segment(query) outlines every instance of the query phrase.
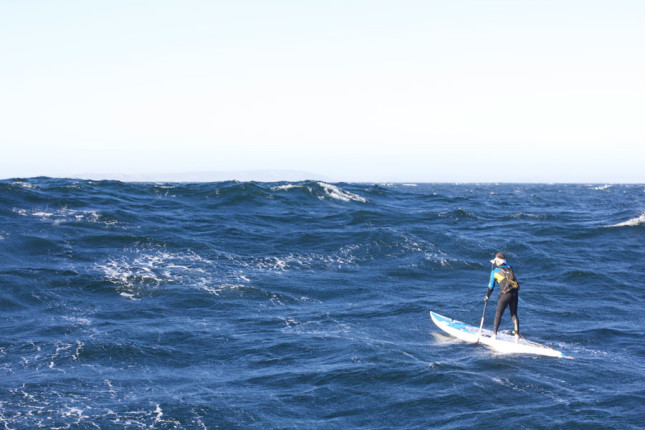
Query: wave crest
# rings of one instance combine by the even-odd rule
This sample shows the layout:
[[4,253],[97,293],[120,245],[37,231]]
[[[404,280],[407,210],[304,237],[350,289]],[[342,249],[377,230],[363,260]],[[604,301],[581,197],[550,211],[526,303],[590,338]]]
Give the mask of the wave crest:
[[629,226],[631,227],[640,225],[645,224],[645,212],[638,217],[633,218],[626,221],[609,226],[610,227],[622,227]]
[[327,183],[321,182],[317,182],[323,189],[326,195],[334,199],[340,200],[345,202],[354,201],[364,203],[368,200],[359,195],[343,190],[336,186]]

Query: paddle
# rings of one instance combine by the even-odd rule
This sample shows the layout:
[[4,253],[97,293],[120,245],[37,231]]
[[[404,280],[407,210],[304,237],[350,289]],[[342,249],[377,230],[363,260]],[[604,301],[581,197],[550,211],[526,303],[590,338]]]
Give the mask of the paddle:
[[481,336],[484,321],[485,311],[486,313],[486,308],[488,301],[487,299],[485,302],[483,313],[480,324],[478,335],[476,343],[478,343]]
[[[488,301],[488,297],[485,301],[484,309],[483,312],[480,324],[478,335],[476,343],[479,343],[479,340],[481,336],[484,320],[486,309]],[[494,263],[492,263],[491,266],[491,273],[494,269]]]

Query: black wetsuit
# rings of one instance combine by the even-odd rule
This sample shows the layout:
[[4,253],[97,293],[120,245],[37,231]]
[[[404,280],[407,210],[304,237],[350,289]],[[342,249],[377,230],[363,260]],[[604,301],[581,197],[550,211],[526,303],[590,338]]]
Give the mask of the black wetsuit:
[[[514,328],[514,333],[519,335],[519,320],[517,316],[518,300],[518,289],[516,288],[504,293],[501,293],[498,299],[493,331],[496,335],[503,314],[507,306],[509,307]],[[512,266],[504,264],[491,272],[488,295],[487,296],[489,297],[496,284],[505,279],[503,268],[508,268],[512,269]]]

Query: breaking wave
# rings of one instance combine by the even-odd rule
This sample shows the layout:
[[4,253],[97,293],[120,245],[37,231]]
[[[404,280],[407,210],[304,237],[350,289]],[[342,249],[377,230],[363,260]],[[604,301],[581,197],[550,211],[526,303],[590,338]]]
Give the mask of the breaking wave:
[[626,221],[615,224],[610,226],[611,227],[631,227],[638,226],[644,224],[645,224],[645,212],[638,217],[633,218]]

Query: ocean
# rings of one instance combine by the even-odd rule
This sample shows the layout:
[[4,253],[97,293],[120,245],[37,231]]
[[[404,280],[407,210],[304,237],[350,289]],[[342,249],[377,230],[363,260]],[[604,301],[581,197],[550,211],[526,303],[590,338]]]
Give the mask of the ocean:
[[[0,429],[636,429],[645,427],[645,185],[588,184],[375,184],[300,182],[131,183],[45,178],[0,180]],[[462,343],[441,332],[428,316],[431,310],[477,326],[481,319],[492,256],[504,251],[520,282],[519,315],[523,336],[564,352],[570,359],[497,354],[484,346]],[[484,325],[491,329],[497,290],[487,309]],[[499,329],[510,332],[512,325],[507,310]]]

